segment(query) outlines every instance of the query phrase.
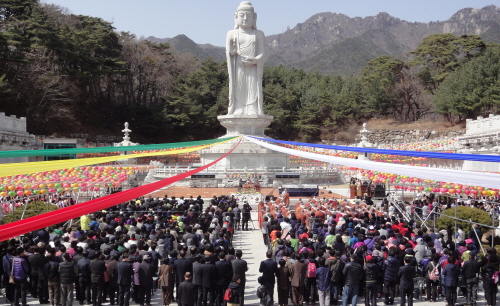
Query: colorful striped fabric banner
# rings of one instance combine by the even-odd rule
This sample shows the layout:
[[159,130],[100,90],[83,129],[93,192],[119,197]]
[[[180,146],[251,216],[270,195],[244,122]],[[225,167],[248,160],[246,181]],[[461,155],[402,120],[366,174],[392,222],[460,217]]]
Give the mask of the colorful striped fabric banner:
[[2,225],[0,227],[0,242],[28,232],[56,224],[104,209],[120,204],[153,192],[161,188],[169,185],[206,169],[220,161],[232,152],[241,142],[241,137],[239,142],[228,152],[218,159],[208,164],[190,171],[181,174],[139,187],[120,192],[68,207],[63,208],[36,216]]

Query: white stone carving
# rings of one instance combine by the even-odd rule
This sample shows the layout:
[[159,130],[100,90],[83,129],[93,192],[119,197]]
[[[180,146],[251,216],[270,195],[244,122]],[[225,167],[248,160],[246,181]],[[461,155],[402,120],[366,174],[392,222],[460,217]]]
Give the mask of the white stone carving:
[[262,81],[264,61],[265,39],[264,33],[256,28],[257,15],[254,11],[252,4],[248,1],[243,1],[239,5],[235,14],[235,28],[227,33],[226,42],[226,53],[229,75],[229,100],[228,115],[263,115],[263,104]]
[[124,134],[123,141],[119,143],[114,143],[114,146],[135,146],[139,144],[130,141],[130,137],[129,134],[133,131],[128,128],[129,126],[128,122],[125,122],[124,127],[125,127],[122,131]]

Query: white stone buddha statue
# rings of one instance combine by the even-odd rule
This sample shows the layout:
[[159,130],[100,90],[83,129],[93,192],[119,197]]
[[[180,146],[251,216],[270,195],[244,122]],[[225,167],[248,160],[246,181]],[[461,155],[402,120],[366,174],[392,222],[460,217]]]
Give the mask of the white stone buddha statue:
[[256,24],[257,16],[252,5],[249,1],[242,1],[235,14],[235,29],[229,31],[227,35],[226,44],[226,52],[229,75],[229,100],[228,115],[264,115],[263,108],[262,78],[263,74],[265,39],[264,33],[256,29]]

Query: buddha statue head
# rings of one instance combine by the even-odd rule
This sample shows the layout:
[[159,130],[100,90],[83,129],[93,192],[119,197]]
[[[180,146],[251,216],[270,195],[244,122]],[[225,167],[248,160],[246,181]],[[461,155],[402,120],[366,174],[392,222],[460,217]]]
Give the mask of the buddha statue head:
[[235,14],[235,29],[241,28],[245,29],[249,29],[251,28],[256,29],[257,14],[254,11],[254,9],[250,1],[242,1],[239,6],[238,5],[237,11]]

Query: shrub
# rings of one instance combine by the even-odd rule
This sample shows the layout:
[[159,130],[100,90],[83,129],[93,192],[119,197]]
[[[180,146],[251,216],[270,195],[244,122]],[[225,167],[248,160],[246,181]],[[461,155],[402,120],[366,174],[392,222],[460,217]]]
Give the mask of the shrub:
[[[36,201],[28,203],[23,219],[25,219],[34,216],[39,215],[46,212],[52,211],[57,209],[57,206],[50,204],[45,203],[41,201]],[[6,224],[11,222],[20,220],[21,217],[25,208],[24,206],[20,206],[16,208],[15,207],[14,211],[4,216],[2,220],[1,219],[2,224]]]
[[[456,218],[467,220],[472,220],[472,222],[477,223],[488,224],[486,225],[492,224],[492,220],[488,213],[482,210],[475,208],[463,206],[458,206],[456,209]],[[464,230],[467,234],[470,232],[472,225],[470,222],[462,221],[447,217],[444,215],[455,217],[455,208],[453,207],[442,212],[441,217],[437,221],[438,227],[446,228],[450,226],[454,227],[456,220],[457,226],[462,225]],[[491,230],[491,228],[481,227],[480,228],[483,234]]]

